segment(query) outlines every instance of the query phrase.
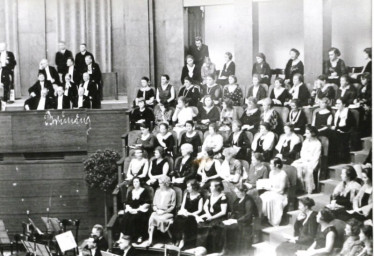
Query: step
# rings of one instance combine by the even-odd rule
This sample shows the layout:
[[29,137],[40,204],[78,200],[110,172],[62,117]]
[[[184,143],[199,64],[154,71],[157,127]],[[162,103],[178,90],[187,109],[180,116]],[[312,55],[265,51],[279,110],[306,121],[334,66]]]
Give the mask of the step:
[[352,163],[359,164],[363,163],[366,159],[369,153],[369,150],[365,150],[367,149],[363,150],[357,151],[352,151],[351,154],[351,159]]
[[363,148],[364,150],[368,150],[369,151],[372,147],[372,137],[364,137],[366,138],[361,138],[362,144],[363,144]]
[[287,241],[288,240],[284,237],[284,233],[285,234],[289,236],[292,236],[294,232],[293,227],[293,225],[288,225],[284,226],[269,227],[262,229],[262,233],[263,241],[266,241],[277,244]]
[[326,179],[328,180],[324,180],[320,181],[321,187],[321,192],[326,194],[331,195],[333,192],[335,188],[340,182],[341,181],[330,179]]
[[342,169],[346,166],[348,165],[346,164],[341,164],[337,165],[328,167],[329,171],[330,179],[339,180],[341,180],[341,175]]
[[276,244],[268,242],[261,242],[263,243],[253,244],[249,254],[247,255],[261,256],[265,256],[263,255],[270,256],[275,256],[276,254],[275,250],[278,245],[279,244]]
[[308,197],[314,200],[315,201],[315,205],[313,208],[313,210],[318,211],[324,208],[326,205],[330,203],[330,195],[322,193],[316,193],[318,194],[305,195],[298,197],[299,199],[304,197]]

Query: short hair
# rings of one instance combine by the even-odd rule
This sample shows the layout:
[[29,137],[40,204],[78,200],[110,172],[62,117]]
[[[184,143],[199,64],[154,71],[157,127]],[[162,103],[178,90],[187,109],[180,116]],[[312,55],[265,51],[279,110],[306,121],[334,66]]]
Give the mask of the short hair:
[[349,105],[349,102],[347,100],[340,98],[339,97],[336,101],[337,104],[337,101],[341,101],[342,104],[346,107],[350,106]]
[[87,44],[85,43],[81,43],[80,46],[82,45],[86,47],[87,47]]
[[240,130],[242,126],[242,123],[238,120],[234,120],[230,123],[233,125],[235,124]]
[[95,229],[99,232],[100,236],[103,236],[104,232],[104,230],[103,226],[99,224],[96,224],[92,227]]
[[187,124],[189,124],[193,127],[195,127],[195,125],[193,121],[191,120],[189,120],[185,122],[185,126]]
[[209,77],[213,79],[214,81],[215,79],[215,75],[213,74],[209,74],[205,77],[208,78]]
[[182,148],[186,150],[190,153],[192,153],[194,151],[193,148],[192,144],[189,143],[185,143],[181,145],[181,151],[182,149]]
[[278,157],[274,157],[272,161],[273,161],[273,165],[279,169],[281,169],[283,167],[283,163],[281,159]]
[[265,98],[262,100],[263,104],[265,103],[271,106],[270,107],[274,106],[273,105],[273,101],[269,98]]
[[231,52],[226,52],[225,55],[227,55],[230,60],[232,60],[233,56]]
[[187,81],[191,83],[193,83],[193,81],[189,76],[186,76],[186,78],[185,76],[183,80],[184,82]]
[[361,224],[361,222],[356,219],[352,218],[353,219],[350,219],[345,223],[351,227],[351,232],[352,236],[358,236],[360,232]]
[[203,42],[202,39],[202,37],[200,36],[195,36],[195,41],[198,41]]
[[233,78],[235,83],[237,83],[237,77],[234,75],[229,75],[229,79],[230,77]]
[[42,75],[45,77],[45,74],[42,72],[38,72],[38,76],[37,74],[38,78],[41,74]]
[[365,47],[364,52],[368,54],[369,58],[372,58],[372,48],[370,47],[367,48],[366,49]]
[[276,77],[274,81],[278,81],[283,87],[284,85],[284,79],[283,79],[279,77],[277,77],[277,79]]
[[92,60],[93,59],[91,55],[86,55],[85,58],[86,60],[88,58]]
[[145,122],[142,123],[138,125],[140,126],[138,127],[150,130],[150,128],[149,124],[148,124]]
[[361,79],[365,79],[370,82],[371,80],[371,74],[369,72],[365,72],[361,75]]
[[289,122],[285,124],[284,127],[290,127],[288,128],[292,131],[294,131],[294,124],[293,124]]
[[75,58],[69,57],[68,56],[67,60],[70,60],[74,63],[75,62],[74,59]]
[[218,132],[218,127],[216,123],[211,123],[207,126],[210,128],[213,128],[215,132]]
[[245,193],[246,194],[248,190],[248,187],[246,186],[241,182],[239,184],[234,187],[239,190],[241,193]]
[[316,127],[309,124],[306,125],[306,130],[307,130],[311,133],[312,137],[314,137],[318,136],[318,129]]
[[223,151],[223,155],[226,156],[224,155],[229,155],[233,157],[235,157],[237,153],[237,151],[232,147],[228,147],[230,148],[225,148]]
[[350,165],[347,165],[341,169],[346,171],[346,175],[349,179],[351,181],[356,179],[357,178],[357,174],[354,168]]
[[329,223],[335,219],[334,213],[328,208],[326,207],[321,210],[320,211],[321,216],[321,220],[327,223]]
[[184,96],[180,96],[179,98],[178,96],[178,101],[182,101],[185,105],[186,103],[187,98]]
[[264,157],[262,153],[257,152],[253,152],[255,153],[252,153],[252,156],[257,160],[261,162],[265,161],[264,160]]
[[334,54],[338,55],[336,56],[341,56],[341,53],[339,49],[335,47],[331,47],[328,51],[329,52],[334,52]]
[[225,103],[227,108],[229,109],[233,109],[233,107],[234,103],[232,99],[228,98],[225,98],[223,102]]
[[139,80],[144,80],[148,83],[150,80],[148,77],[144,76]]
[[266,57],[264,53],[260,52],[261,53],[256,54],[256,57],[262,58],[265,63],[266,61]]
[[136,176],[132,178],[131,183],[132,185],[134,181],[137,180],[139,181],[141,187],[143,187],[144,183],[142,179],[138,176]]
[[157,146],[154,151],[158,151],[162,158],[164,158],[166,154],[166,153],[163,147],[159,146]]
[[350,78],[348,74],[344,74],[340,76],[340,79],[344,78],[342,79],[344,79],[349,83],[350,82]]
[[159,104],[160,105],[162,105],[168,110],[170,106],[170,103],[166,100],[161,100]]
[[260,75],[256,73],[257,74],[253,74],[252,77],[252,81],[253,79],[253,78],[257,78],[260,82],[261,80],[261,76]]
[[222,181],[218,179],[214,179],[209,182],[211,183],[216,183],[215,186],[216,190],[220,192],[221,192],[225,189],[224,188]]
[[292,103],[294,103],[296,106],[296,108],[300,108],[301,106],[300,105],[300,101],[297,99],[293,99],[289,102]]
[[265,127],[267,131],[270,131],[271,130],[271,126],[270,123],[266,122],[261,122],[260,125],[261,126]]
[[169,129],[169,125],[165,122],[163,122],[159,124],[159,126],[163,126],[168,130]]
[[145,102],[145,98],[141,97],[143,98],[137,98],[138,100],[137,99],[138,103],[141,102]]
[[325,97],[324,97],[319,101],[325,103],[329,105],[331,102],[329,98]]
[[195,179],[189,179],[187,182],[187,184],[190,184],[192,189],[195,191],[199,191],[200,187],[200,186],[199,182]]
[[321,75],[320,75],[316,78],[321,81],[325,81],[326,83],[327,79],[327,76],[323,74]]
[[191,55],[187,55],[186,58],[186,62],[187,60],[188,59],[192,59],[194,62],[194,57]]
[[214,104],[212,95],[208,94],[209,95],[205,95],[203,99],[203,105],[205,105],[205,100],[208,98],[210,98],[212,101],[214,107]]
[[166,175],[162,175],[159,179],[159,184],[161,184],[161,183],[166,185],[169,186],[171,182],[171,181],[170,177]]
[[294,48],[293,48],[289,51],[291,52],[295,52],[296,56],[298,57],[300,54],[299,50],[298,50]]
[[254,97],[249,97],[248,96],[247,101],[252,103],[253,104],[257,107],[258,103],[257,105],[257,99]]
[[167,81],[171,80],[170,79],[169,75],[165,74],[163,74],[160,76],[166,78]]
[[297,77],[300,82],[304,82],[303,77],[303,75],[299,73],[297,73],[293,75],[293,79],[295,77]]
[[366,175],[368,178],[371,184],[372,182],[372,169],[370,168],[365,168],[362,170],[362,174],[366,174]]
[[372,226],[370,225],[363,225],[362,227],[361,225],[361,230],[367,239],[371,241],[373,238],[373,233]]
[[310,209],[315,205],[315,201],[312,199],[308,197],[303,197],[305,198],[300,198],[299,201],[300,202],[309,209]]

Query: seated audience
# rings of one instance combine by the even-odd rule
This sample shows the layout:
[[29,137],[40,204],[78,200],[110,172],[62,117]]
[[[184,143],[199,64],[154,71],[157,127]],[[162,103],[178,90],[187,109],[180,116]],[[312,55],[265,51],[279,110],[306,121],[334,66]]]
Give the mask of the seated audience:
[[243,93],[241,88],[237,83],[237,77],[234,75],[230,75],[228,78],[228,84],[225,85],[223,89],[223,101],[227,100],[225,99],[230,99],[233,101],[233,105],[236,106],[240,106],[242,105],[243,97]]
[[145,99],[138,99],[138,108],[135,108],[130,114],[130,126],[134,129],[140,129],[140,125],[142,124],[146,124],[150,127],[152,120],[153,122],[155,118],[152,110],[146,107],[145,103]]
[[297,157],[300,152],[302,144],[301,138],[295,134],[293,124],[287,122],[284,126],[284,134],[281,135],[279,140],[275,148],[277,154],[276,156],[280,158],[283,162],[284,163],[289,165],[290,164],[295,161]]
[[220,112],[219,108],[214,105],[214,101],[212,97],[213,96],[207,95],[203,98],[203,106],[199,108],[199,114],[197,118],[198,120],[198,127],[203,131],[207,130],[209,124],[213,124],[217,123],[220,119]]
[[169,175],[172,179],[172,181],[173,185],[179,187],[183,190],[186,188],[187,181],[195,178],[197,170],[196,165],[194,162],[193,151],[193,147],[191,144],[185,143],[180,146],[181,152],[181,157],[177,158],[175,162],[174,169]]
[[228,79],[230,75],[235,75],[235,64],[232,60],[233,56],[231,52],[226,52],[224,56],[225,63],[219,74],[217,81],[217,83],[223,86],[227,84],[228,84]]
[[292,48],[289,53],[290,57],[289,61],[287,63],[284,71],[285,73],[285,83],[288,84],[292,85],[293,79],[293,75],[297,73],[301,74],[302,76],[304,73],[304,67],[303,62],[299,59],[300,53],[297,49],[293,48]]
[[330,142],[334,146],[336,150],[333,151],[334,154],[330,156],[332,160],[336,163],[347,163],[350,159],[350,135],[355,125],[355,121],[354,117],[352,113],[348,107],[348,103],[340,99],[337,99],[335,107],[336,105],[337,110],[335,113],[333,125],[331,128],[332,132],[331,131]]
[[192,121],[195,116],[197,115],[194,111],[192,107],[189,106],[189,99],[183,96],[178,97],[178,101],[176,109],[173,115],[172,120],[175,124],[176,123],[174,128],[173,129],[177,134],[179,138],[180,133],[185,130],[185,125],[187,121]]
[[206,80],[208,75],[212,75],[215,76],[216,72],[216,68],[214,62],[213,64],[209,56],[205,56],[204,61],[204,62],[201,67],[201,72],[202,84],[206,84]]
[[147,158],[145,157],[144,153],[145,153],[143,149],[140,147],[138,147],[134,149],[134,156],[131,160],[127,170],[125,182],[128,186],[134,178],[137,177],[142,181],[140,182],[145,182],[147,179],[149,166],[149,162]]
[[206,248],[209,253],[214,253],[221,252],[223,248],[224,235],[224,231],[222,225],[222,221],[226,219],[227,214],[228,210],[228,205],[226,197],[223,192],[224,188],[222,182],[214,179],[210,181],[210,190],[211,194],[206,200],[204,206],[204,214],[200,216],[196,217],[198,223],[198,227],[202,235],[198,242],[198,245],[202,245]]
[[251,248],[253,234],[252,225],[254,217],[258,215],[258,211],[255,203],[251,196],[247,195],[247,188],[241,184],[236,186],[234,191],[237,197],[233,204],[228,220],[223,221],[225,234],[224,239],[224,249],[225,255],[242,255],[242,253],[248,253],[248,249]]
[[270,130],[270,126],[269,123],[261,123],[259,132],[255,134],[251,147],[253,152],[258,153],[262,153],[264,157],[264,162],[269,162],[273,154],[273,150],[276,142],[275,134]]
[[57,96],[54,103],[55,103],[54,108],[59,110],[64,109],[70,109],[70,101],[68,97],[64,95],[64,90],[62,86],[58,86],[57,89]]
[[52,98],[48,97],[48,92],[49,92],[47,88],[43,88],[41,91],[41,93],[40,97],[32,97],[25,101],[25,107],[24,105],[25,110],[42,110],[53,109],[55,104],[54,100]]
[[268,222],[273,226],[279,226],[281,222],[283,214],[283,209],[288,203],[287,195],[286,190],[288,186],[288,178],[286,172],[282,170],[283,166],[283,162],[279,158],[275,158],[271,160],[270,166],[271,170],[269,174],[269,186],[266,192],[260,195],[262,202],[262,210],[263,216],[267,217]]
[[261,111],[258,106],[257,104],[257,100],[255,98],[251,97],[247,99],[246,100],[246,107],[244,112],[240,120],[242,124],[242,129],[245,130],[252,132],[253,134],[257,132],[261,121]]
[[170,108],[170,104],[166,101],[165,100],[161,100],[157,106],[155,107],[154,112],[155,123],[156,125],[155,129],[158,129],[160,124],[163,123],[171,124],[172,118],[174,112],[172,108]]
[[252,86],[249,87],[247,95],[247,98],[252,97],[257,98],[255,99],[259,102],[263,99],[267,97],[267,91],[260,82],[261,80],[261,78],[259,74],[254,74],[252,78]]
[[139,106],[139,100],[144,99],[147,107],[149,107],[153,109],[155,101],[155,94],[154,89],[150,87],[150,81],[148,77],[142,77],[140,82],[141,86],[138,90],[136,94],[136,97],[134,101],[134,107]]
[[91,102],[92,108],[100,108],[100,97],[98,89],[96,84],[90,80],[90,75],[86,72],[87,73],[83,73],[83,81],[80,85],[79,87],[83,87],[85,90],[84,95],[89,97],[89,98]]
[[355,219],[351,219],[346,222],[345,233],[345,234],[347,238],[344,243],[342,249],[339,254],[339,256],[353,256],[358,255],[360,251],[362,251],[363,247],[362,243],[359,238],[360,230],[361,223],[357,220]]
[[193,83],[201,84],[199,83],[202,81],[201,76],[201,66],[197,66],[194,62],[194,57],[191,55],[187,55],[186,58],[186,65],[182,68],[181,77],[181,83],[184,84],[185,82],[185,78],[187,77],[192,80]]
[[334,102],[336,97],[336,93],[334,88],[334,84],[330,83],[327,83],[327,77],[324,75],[320,75],[317,79],[314,84],[315,96],[315,103],[318,104],[324,98],[326,98],[330,100],[330,102]]
[[34,84],[28,90],[30,97],[31,98],[36,97],[40,97],[42,89],[47,89],[48,96],[49,98],[53,98],[54,96],[54,90],[50,81],[46,80],[45,79],[45,74],[43,73],[39,73],[38,76],[38,81]]
[[337,99],[340,99],[346,102],[350,105],[351,104],[353,104],[357,97],[357,90],[354,86],[350,84],[349,77],[347,74],[345,74],[340,77],[340,87],[338,91]]
[[339,81],[340,77],[344,74],[347,74],[347,69],[344,61],[340,58],[341,54],[338,48],[333,47],[328,50],[329,60],[325,61],[323,67],[323,74],[327,76],[328,78],[327,82],[329,83],[333,83],[339,85]]
[[[218,172],[220,177],[227,183],[236,184],[238,184],[243,174],[243,168],[241,162],[235,158],[236,153],[236,149],[229,147],[231,148],[225,148],[223,151],[224,160],[221,164],[220,169]],[[229,186],[230,189],[233,186]]]
[[298,178],[301,183],[303,190],[310,194],[312,193],[315,188],[315,184],[314,180],[313,173],[315,169],[318,165],[321,154],[322,145],[321,144],[317,137],[318,132],[316,128],[308,125],[305,132],[305,139],[302,145],[300,154],[300,158],[293,162],[292,164],[297,170],[297,174]]
[[294,224],[294,237],[287,240],[287,242],[284,242],[279,245],[276,250],[277,256],[285,256],[294,255],[299,250],[306,250],[311,246],[314,241],[316,234],[318,226],[317,219],[316,221],[317,212],[313,211],[312,208],[315,204],[314,200],[308,197],[303,198],[299,199],[299,206],[298,204],[299,213],[296,220]]
[[364,247],[359,253],[358,256],[372,256],[373,254],[373,229],[371,225],[362,225],[360,229],[360,233],[359,238],[360,236],[360,241],[363,243]]
[[362,173],[363,169],[371,169],[372,167],[372,149],[371,147],[369,153],[363,163],[354,164],[353,167],[355,168],[358,178],[362,179]]
[[149,219],[149,229],[148,227],[149,239],[146,245],[151,246],[153,243],[153,233],[155,228],[163,233],[167,233],[171,238],[171,232],[169,229],[171,224],[173,224],[173,213],[175,209],[176,203],[176,192],[170,187],[171,179],[167,176],[162,176],[159,180],[159,188],[155,193],[152,206],[153,212]]
[[271,90],[270,96],[269,96],[272,101],[274,106],[283,106],[285,102],[290,101],[288,100],[292,97],[291,96],[286,88],[285,89],[284,80],[281,78],[276,78],[274,82],[274,86],[273,90]]
[[248,189],[249,194],[253,194],[257,195],[256,184],[258,179],[268,179],[269,177],[269,172],[268,168],[264,165],[264,159],[262,154],[260,153],[252,153],[251,164],[246,178],[242,182]]
[[156,101],[159,103],[164,102],[169,105],[171,106],[175,106],[176,104],[176,93],[175,88],[174,86],[170,84],[170,79],[169,75],[165,74],[161,75],[161,82],[160,86],[157,87],[156,92]]
[[142,243],[147,236],[149,213],[151,199],[148,191],[144,187],[140,177],[136,176],[132,179],[132,184],[133,188],[129,191],[126,199],[124,213],[123,217],[120,217],[120,221],[121,231],[123,234],[131,236],[138,243]]
[[162,147],[165,153],[165,155],[171,156],[171,158],[174,154],[174,147],[176,143],[172,134],[169,130],[169,125],[166,123],[161,123],[159,126],[159,133],[156,134],[157,144]]
[[199,152],[199,148],[202,144],[201,138],[199,134],[195,131],[195,127],[194,122],[190,120],[191,121],[186,121],[185,126],[186,132],[182,134],[180,142],[180,145],[182,145],[186,143],[191,144],[193,148],[193,152],[191,152],[192,157],[196,157],[197,153]]
[[350,216],[351,217],[357,219],[361,221],[364,221],[372,218],[373,201],[372,196],[373,191],[372,188],[372,170],[373,169],[370,168],[362,170],[361,176],[362,182],[363,180],[363,185],[360,189],[355,197],[354,196],[352,207],[352,211],[347,211],[347,212]]
[[309,104],[310,97],[310,93],[307,87],[304,83],[303,81],[303,77],[301,74],[297,73],[298,74],[294,74],[293,79],[293,86],[289,91],[290,95],[291,93],[292,99],[298,99],[301,107],[306,106]]
[[135,146],[142,147],[147,153],[148,158],[152,157],[154,149],[155,149],[156,145],[156,138],[150,132],[150,128],[146,123],[142,123],[141,125],[140,123],[140,129],[141,133],[139,137],[137,138],[135,142]]
[[178,95],[178,99],[182,96],[189,100],[189,106],[192,106],[197,107],[200,97],[200,91],[198,87],[194,85],[192,78],[186,77],[184,79],[184,84],[180,89]]
[[252,72],[252,76],[256,75],[255,74],[259,75],[260,81],[258,82],[265,84],[269,86],[270,84],[271,73],[271,69],[269,65],[266,61],[266,58],[264,54],[262,53],[258,53],[256,56],[256,62],[253,66]]
[[201,181],[200,183],[202,188],[207,189],[208,186],[210,181],[220,178],[219,173],[221,164],[220,164],[219,160],[215,159],[214,158],[214,152],[210,149],[205,152],[202,152],[199,161],[199,165],[197,171],[197,179]]
[[225,131],[229,131],[232,129],[230,128],[233,121],[237,121],[239,118],[237,110],[233,105],[233,101],[231,99],[227,98],[222,103],[222,109],[220,115],[220,130]]
[[248,150],[251,146],[250,141],[245,131],[242,130],[242,125],[240,121],[233,121],[232,124],[232,132],[228,138],[225,144],[225,145],[233,148],[236,152],[236,159],[244,160],[248,160],[249,154],[248,155]]
[[282,128],[279,121],[279,115],[275,109],[273,107],[273,103],[271,99],[269,98],[265,98],[262,102],[263,109],[263,113],[261,115],[261,121],[264,122],[268,123],[270,125],[269,129],[272,131],[279,133],[281,133],[280,129]]
[[326,255],[331,255],[334,249],[334,246],[337,242],[338,236],[337,231],[333,224],[334,216],[332,212],[329,209],[325,208],[320,210],[317,216],[317,221],[319,225],[316,236],[312,245],[306,250],[298,250],[296,253],[297,256],[307,256]]
[[332,124],[333,122],[333,116],[332,111],[328,108],[331,101],[326,97],[325,97],[321,99],[319,103],[319,107],[318,111],[315,111],[313,116],[312,125],[312,126],[316,127],[320,136],[324,136],[329,138]]
[[216,124],[212,123],[210,123],[208,129],[208,134],[205,138],[202,147],[202,151],[207,151],[208,149],[212,149],[215,155],[218,156],[219,156],[222,150],[223,146],[223,138],[220,134],[216,133],[218,132],[218,127]]
[[85,89],[83,87],[79,87],[78,90],[78,94],[73,103],[73,108],[91,108],[91,102],[88,96],[85,95]]
[[179,248],[193,248],[196,246],[197,230],[197,223],[196,219],[203,210],[203,200],[202,196],[199,191],[200,187],[198,182],[194,179],[192,179],[187,181],[187,190],[183,197],[181,207],[177,214],[172,228],[173,238]]
[[154,152],[154,157],[150,162],[148,174],[149,179],[146,183],[151,186],[155,189],[157,189],[159,185],[159,184],[158,180],[162,177],[168,175],[169,169],[170,168],[172,168],[169,164],[167,159],[166,158],[165,150],[161,147],[156,147],[155,151]]
[[290,101],[289,105],[291,109],[287,118],[287,122],[291,123],[294,127],[295,134],[296,133],[302,135],[304,134],[306,123],[307,125],[307,118],[304,111],[303,110],[299,103],[299,100],[295,99],[294,99]]
[[204,97],[209,96],[211,97],[215,105],[220,105],[222,98],[222,87],[216,83],[215,82],[215,76],[213,75],[208,75],[206,79],[206,84],[203,85],[202,84],[200,94],[201,92],[201,98],[204,99]]
[[360,124],[359,128],[361,137],[366,137],[371,135],[372,129],[372,89],[371,74],[369,73],[364,73],[361,77],[361,81],[362,87],[359,92],[358,97],[356,101],[361,106],[360,111],[362,116],[360,120]]
[[64,87],[64,95],[68,97],[71,103],[74,105],[74,101],[75,102],[78,95],[78,88],[77,84],[71,81],[71,76],[70,74],[66,74],[64,78],[64,82],[65,81],[63,85]]

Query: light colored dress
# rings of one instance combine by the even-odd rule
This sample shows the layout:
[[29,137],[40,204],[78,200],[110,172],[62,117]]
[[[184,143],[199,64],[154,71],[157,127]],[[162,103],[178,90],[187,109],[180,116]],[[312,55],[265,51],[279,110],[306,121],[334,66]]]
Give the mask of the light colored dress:
[[175,209],[176,203],[176,195],[175,191],[171,188],[164,190],[158,189],[155,194],[153,201],[153,205],[157,207],[157,209],[163,210],[167,212],[161,215],[157,214],[157,212],[153,212],[149,220],[149,226],[153,226],[157,227],[157,229],[164,233],[167,232],[170,226],[173,222],[173,215],[172,211]]
[[186,107],[182,109],[181,109],[177,116],[178,121],[177,126],[176,125],[173,129],[177,134],[178,138],[182,131],[185,131],[185,126],[184,126],[187,121],[192,121],[195,115],[195,114],[192,108],[190,107]]
[[[274,226],[279,226],[282,218],[283,212],[284,207],[288,204],[287,194],[283,193],[284,194],[273,191],[267,191],[260,196],[262,203],[262,211],[264,215],[268,218],[270,224]],[[270,172],[269,178],[272,189],[279,189],[284,185],[280,181],[284,180],[287,182],[287,173],[283,170],[278,173],[276,173],[273,171]],[[288,186],[286,182],[286,187]]]

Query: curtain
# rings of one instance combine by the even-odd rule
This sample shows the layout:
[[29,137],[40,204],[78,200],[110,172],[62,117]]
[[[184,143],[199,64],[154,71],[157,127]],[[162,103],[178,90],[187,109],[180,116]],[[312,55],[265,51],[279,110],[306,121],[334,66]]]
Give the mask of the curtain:
[[204,42],[204,12],[199,8],[201,7],[188,7],[188,41],[189,45],[193,45],[195,42],[195,37],[197,36],[201,36]]

